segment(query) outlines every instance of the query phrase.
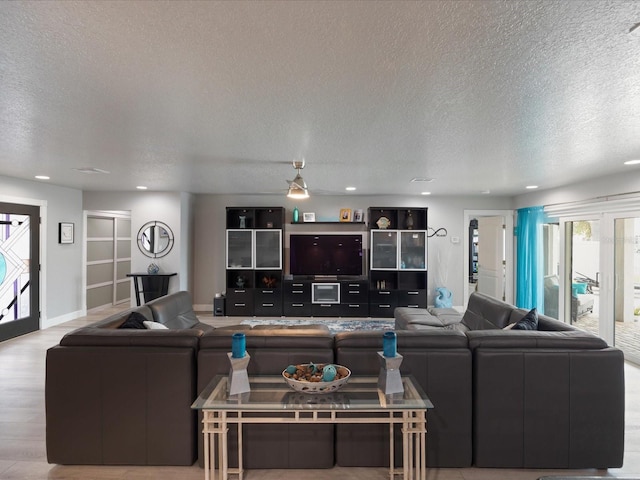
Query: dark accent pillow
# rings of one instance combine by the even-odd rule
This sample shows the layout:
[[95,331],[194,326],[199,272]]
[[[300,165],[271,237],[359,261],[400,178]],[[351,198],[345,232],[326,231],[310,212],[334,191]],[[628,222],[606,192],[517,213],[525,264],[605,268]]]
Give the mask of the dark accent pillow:
[[134,312],[136,311],[130,313],[126,320],[117,328],[124,329],[146,329],[143,323],[148,319],[138,312]]
[[538,330],[538,318],[537,309],[534,307],[520,320],[514,325],[513,330]]

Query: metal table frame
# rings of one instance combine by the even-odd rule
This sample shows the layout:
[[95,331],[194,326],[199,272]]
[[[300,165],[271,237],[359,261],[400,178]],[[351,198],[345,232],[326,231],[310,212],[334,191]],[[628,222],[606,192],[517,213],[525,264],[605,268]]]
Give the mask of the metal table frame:
[[[379,391],[380,404],[378,408],[360,408],[356,406],[340,409],[313,408],[307,404],[300,408],[290,405],[285,408],[261,408],[253,405],[249,408],[243,401],[243,394],[237,396],[237,403],[214,406],[201,405],[193,408],[201,409],[203,413],[204,458],[205,480],[227,480],[230,475],[237,475],[239,480],[243,480],[242,435],[242,425],[247,424],[312,424],[388,424],[390,437],[389,454],[390,464],[389,479],[393,480],[396,475],[402,475],[403,480],[426,480],[426,409],[434,407],[410,376],[402,378],[406,390],[411,390],[410,394],[425,401],[422,406],[408,406],[394,400],[395,396],[386,396]],[[238,469],[228,467],[227,436],[230,426],[236,424],[238,439]],[[394,424],[400,424],[402,428],[403,457],[402,468],[396,469],[394,463]],[[217,376],[203,394],[211,392],[209,396],[220,395],[220,389],[227,388],[227,377]],[[357,388],[358,381],[373,383],[377,380],[370,377],[356,377],[349,380],[348,386]],[[253,377],[251,382],[273,381],[274,377]],[[218,474],[216,478],[215,463],[216,455],[218,460]],[[361,414],[356,417],[344,416],[352,413]],[[280,379],[283,388],[288,389],[287,385]],[[243,416],[247,412],[252,412],[250,417]]]

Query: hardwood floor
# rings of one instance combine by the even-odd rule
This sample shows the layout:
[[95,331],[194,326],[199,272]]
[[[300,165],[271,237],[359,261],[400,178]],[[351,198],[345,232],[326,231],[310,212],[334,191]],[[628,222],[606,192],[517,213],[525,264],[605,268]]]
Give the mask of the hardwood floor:
[[[58,343],[60,338],[68,331],[104,317],[114,310],[106,309],[76,320],[0,343],[0,480],[62,479],[103,480],[123,479],[140,480],[162,479],[189,480],[202,480],[205,472],[197,466],[187,467],[141,467],[119,466],[110,467],[49,465],[46,459],[45,436],[44,384],[45,380],[45,353],[48,348]],[[555,475],[588,475],[608,477],[640,477],[640,369],[628,364],[625,369],[626,381],[626,420],[625,465],[622,469],[576,471],[485,469],[470,468],[462,469],[429,469],[427,479],[432,480],[534,480],[542,476]],[[247,470],[244,477],[248,480],[322,480],[328,479],[355,480],[381,480],[389,478],[387,469],[355,468],[335,468],[327,470]],[[237,324],[239,319],[203,315],[202,320],[216,325]]]

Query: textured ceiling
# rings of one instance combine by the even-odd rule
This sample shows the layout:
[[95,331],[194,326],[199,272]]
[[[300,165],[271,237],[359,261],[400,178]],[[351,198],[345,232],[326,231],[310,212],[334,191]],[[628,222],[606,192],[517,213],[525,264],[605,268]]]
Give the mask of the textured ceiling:
[[[302,173],[313,194],[343,193],[348,184],[357,187],[356,194],[418,193],[427,190],[435,194],[475,194],[487,190],[496,195],[520,194],[529,183],[547,188],[627,170],[638,176],[640,168],[622,165],[625,160],[640,159],[640,36],[628,32],[640,19],[640,1],[598,1],[486,0],[482,1],[367,2],[163,1],[0,2],[0,175],[29,179],[38,174],[50,175],[50,183],[88,190],[131,190],[141,183],[153,190],[205,193],[284,193],[295,172],[290,162],[304,157],[307,165]],[[109,175],[88,175],[72,170],[83,166],[109,170]],[[414,176],[435,178],[430,184],[409,183]]]

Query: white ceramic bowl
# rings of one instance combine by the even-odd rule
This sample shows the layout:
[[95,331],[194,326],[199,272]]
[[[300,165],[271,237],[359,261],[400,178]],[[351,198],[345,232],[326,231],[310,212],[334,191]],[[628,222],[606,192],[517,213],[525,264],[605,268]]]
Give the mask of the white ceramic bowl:
[[[285,376],[286,368],[282,373],[283,378],[292,389],[298,392],[310,394],[322,394],[335,392],[343,386],[350,378],[351,372],[348,368],[333,363],[337,369],[344,369],[347,371],[347,375],[337,380],[329,382],[319,381],[321,382],[313,382],[297,380]],[[303,367],[309,364],[301,364]]]

